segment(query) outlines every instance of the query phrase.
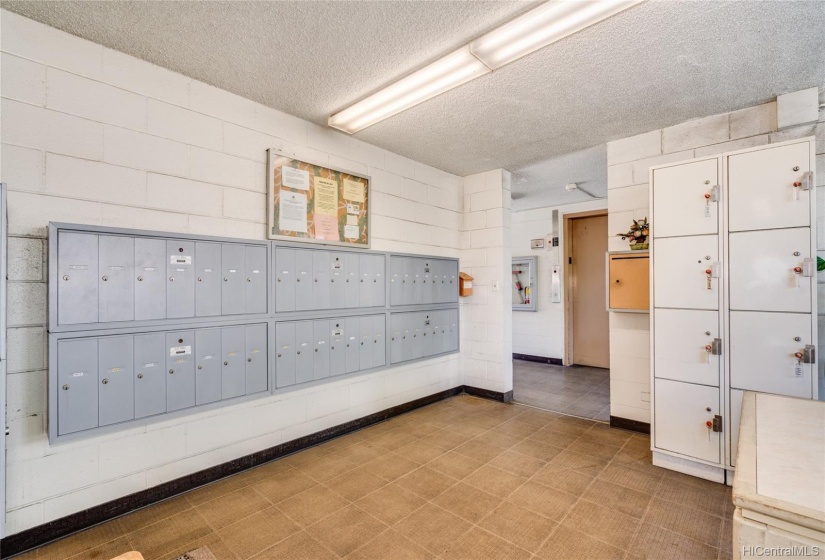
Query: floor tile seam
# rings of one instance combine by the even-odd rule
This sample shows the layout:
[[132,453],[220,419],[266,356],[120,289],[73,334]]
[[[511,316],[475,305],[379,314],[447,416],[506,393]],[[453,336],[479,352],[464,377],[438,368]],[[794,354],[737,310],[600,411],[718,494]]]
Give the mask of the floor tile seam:
[[[119,539],[126,538],[131,547],[131,541],[128,541],[127,534],[122,534],[118,536],[102,543],[98,543],[80,550],[69,556],[62,555],[58,557],[61,560],[68,560],[87,553],[91,550],[97,547],[109,544]],[[44,548],[61,541],[63,539],[59,539],[46,544],[34,550],[35,554],[34,559],[40,558],[40,551]],[[68,538],[74,535],[70,535],[63,538]]]
[[336,558],[342,558],[341,556],[322,542],[309,533],[306,529],[301,529],[307,536],[311,540],[317,544],[317,545],[326,550]]
[[[715,518],[720,527],[720,535],[721,533],[721,526],[726,519],[723,517],[714,515],[697,508],[690,506],[673,502],[654,496],[653,498],[657,498],[672,505],[678,505],[678,510],[683,510],[687,509],[691,510],[700,516]],[[659,522],[651,519],[648,523],[669,530],[674,533],[681,534],[689,538],[693,538],[678,531],[669,528]],[[646,517],[649,512],[649,507],[645,513]],[[703,542],[696,539],[692,539],[698,542]],[[709,546],[713,546],[706,543],[701,543]],[[652,504],[653,500],[652,498],[649,504]]]
[[431,501],[430,500],[431,505],[448,513],[457,517],[463,521],[470,524],[469,528],[459,536],[456,537],[452,545],[436,557],[441,559],[445,553],[448,551],[459,541],[466,535],[475,528],[476,528],[496,538],[503,540],[509,544],[529,554],[533,554],[505,538],[495,534],[477,524],[482,521],[492,514],[498,506],[492,510],[486,515],[479,520],[479,522],[474,522],[448,510],[445,508]]
[[[568,509],[551,532],[545,538],[541,543],[537,549],[537,552],[543,548],[554,534],[558,531],[558,529],[562,524],[564,520],[568,517],[570,513],[576,506],[588,489],[595,481],[595,476],[582,491],[580,495],[576,497],[575,501]],[[538,481],[535,482],[539,483]]]
[[[636,530],[630,540],[631,545],[635,543],[641,529],[644,524],[651,506],[652,501],[652,497],[648,502],[646,506]],[[663,478],[658,481],[655,491],[654,489],[654,496],[658,489],[662,484],[664,479]],[[629,547],[627,552],[624,558],[628,558],[627,554],[631,553],[630,552],[631,548]]]
[[[392,530],[392,526],[387,526],[387,527],[361,544],[351,551],[346,555],[340,558],[344,559],[349,558],[355,554],[360,550],[364,548],[379,537],[384,534],[391,530]],[[408,540],[406,536],[400,535],[404,538]],[[385,560],[391,560],[390,558]]]
[[[507,501],[509,497],[513,495],[516,491],[526,484],[530,480],[529,478],[521,477],[526,479],[514,489],[505,496],[504,497],[498,496],[487,491],[482,488],[479,488],[473,485],[466,482],[465,481],[470,475],[464,479],[460,480],[459,482],[466,484],[471,487],[482,492],[487,495],[497,499],[501,502]],[[481,466],[489,466],[492,468],[498,468],[488,464],[489,462]],[[497,469],[504,472],[508,472],[501,469]],[[477,472],[480,468],[472,472]]]
[[377,475],[372,475],[379,479],[384,483],[374,490],[369,492],[358,498],[354,500],[345,496],[329,486],[324,483],[318,484],[334,494],[338,497],[352,504],[353,504],[360,499],[365,496],[373,492],[381,489],[392,483],[383,478]]
[[[311,528],[317,525],[335,513],[339,512],[347,507],[353,507],[380,524],[384,529],[380,532],[382,533],[393,526],[378,518],[353,502],[352,502],[343,508],[341,508],[335,512],[330,514],[306,527],[302,529],[312,536],[308,531]],[[335,555],[341,557],[333,551],[332,551]],[[355,549],[349,552],[352,553]]]
[[[354,503],[354,502],[345,499],[346,504],[332,511],[328,512],[320,518],[307,525],[305,525],[299,521],[282,508],[280,505],[291,497],[269,507],[274,507],[279,512],[301,529],[303,530],[321,521]],[[311,490],[310,489],[304,490],[306,491]]]
[[609,422],[595,419],[578,416],[560,411],[545,409],[531,405],[523,403],[515,403],[515,404],[538,410],[548,410],[551,412],[565,416],[575,418],[596,422],[603,424],[609,424]]
[[[668,499],[654,494],[652,497],[671,504],[676,505],[680,508],[688,508],[703,515],[708,515],[717,518],[722,521],[727,519],[724,513],[724,511],[720,514],[709,511],[687,504]],[[662,479],[662,483],[667,479]]]

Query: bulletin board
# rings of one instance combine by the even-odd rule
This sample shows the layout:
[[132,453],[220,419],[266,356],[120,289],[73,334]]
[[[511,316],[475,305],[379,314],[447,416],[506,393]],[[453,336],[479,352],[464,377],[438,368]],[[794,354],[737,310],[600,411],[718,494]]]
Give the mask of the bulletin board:
[[268,149],[267,191],[268,237],[272,239],[311,241],[319,243],[369,248],[369,207],[370,181],[369,177],[342,170],[292,158],[274,149]]

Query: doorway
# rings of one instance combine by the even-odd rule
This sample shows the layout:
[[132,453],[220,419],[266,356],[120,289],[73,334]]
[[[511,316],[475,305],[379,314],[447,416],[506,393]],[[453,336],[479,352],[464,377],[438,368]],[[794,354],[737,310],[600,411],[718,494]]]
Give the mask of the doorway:
[[610,413],[609,354],[609,317],[606,308],[606,260],[608,233],[606,209],[560,214],[560,253],[558,262],[562,265],[562,309],[559,327],[564,329],[562,359],[547,359],[531,360],[529,356],[521,356],[513,364],[514,399],[525,404],[565,414],[608,422]]

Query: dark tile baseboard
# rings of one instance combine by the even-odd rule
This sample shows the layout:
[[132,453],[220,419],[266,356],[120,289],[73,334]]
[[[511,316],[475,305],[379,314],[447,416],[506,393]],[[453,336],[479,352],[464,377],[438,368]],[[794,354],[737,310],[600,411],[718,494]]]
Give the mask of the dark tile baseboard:
[[512,391],[503,393],[467,386],[460,386],[421,398],[260,451],[168,482],[64,517],[3,538],[0,542],[0,558],[8,558],[144,507],[268,462],[297,452],[410,411],[462,393],[508,403],[512,398]]
[[619,428],[649,435],[650,433],[650,424],[625,418],[617,417],[610,415],[610,427]]
[[555,365],[563,365],[562,359],[558,358],[552,358],[537,356],[529,355],[525,354],[513,353],[513,359]]

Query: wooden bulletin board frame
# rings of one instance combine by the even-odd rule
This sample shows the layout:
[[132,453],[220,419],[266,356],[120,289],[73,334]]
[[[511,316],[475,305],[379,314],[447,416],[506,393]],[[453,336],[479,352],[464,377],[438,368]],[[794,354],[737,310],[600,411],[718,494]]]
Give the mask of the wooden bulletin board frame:
[[[329,245],[370,248],[370,225],[371,221],[370,200],[371,178],[366,175],[297,158],[271,147],[268,151],[267,176],[267,238],[272,239],[310,242]],[[357,227],[357,237],[347,237],[355,232]],[[284,168],[289,170],[284,178]]]

